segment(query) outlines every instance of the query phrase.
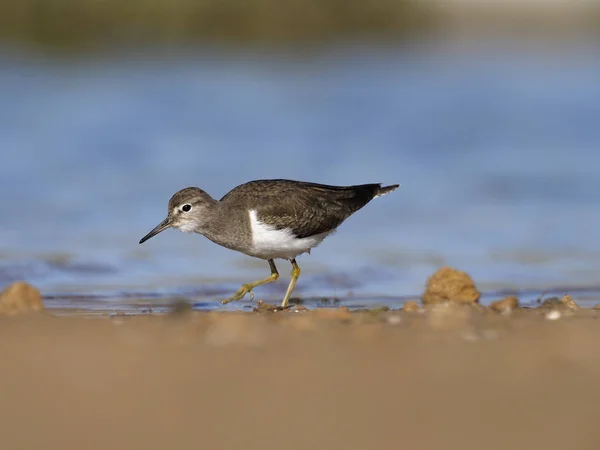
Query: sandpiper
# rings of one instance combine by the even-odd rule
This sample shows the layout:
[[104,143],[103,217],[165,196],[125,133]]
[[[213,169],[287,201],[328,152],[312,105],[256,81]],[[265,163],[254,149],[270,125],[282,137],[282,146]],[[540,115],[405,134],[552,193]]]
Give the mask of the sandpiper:
[[266,260],[272,273],[267,278],[242,285],[230,298],[222,300],[222,304],[241,299],[248,293],[254,298],[252,290],[258,286],[276,281],[280,277],[273,259],[285,259],[292,263],[291,280],[280,307],[286,308],[300,273],[300,269],[295,258],[317,246],[346,219],[373,199],[391,192],[400,185],[367,184],[348,186],[335,186],[306,182],[280,179],[251,181],[236,187],[218,201],[198,187],[188,187],[174,194],[169,201],[167,218],[140,240],[140,244],[168,228],[175,228],[181,231],[199,233],[215,243],[250,256]]

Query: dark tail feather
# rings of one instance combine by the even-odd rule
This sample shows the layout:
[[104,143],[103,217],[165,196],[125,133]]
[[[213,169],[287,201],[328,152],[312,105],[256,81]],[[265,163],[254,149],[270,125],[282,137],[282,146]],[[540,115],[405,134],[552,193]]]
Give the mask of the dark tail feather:
[[395,184],[395,185],[386,186],[384,187],[380,187],[378,192],[375,196],[374,198],[376,198],[387,194],[393,191],[399,187],[400,186],[399,184]]

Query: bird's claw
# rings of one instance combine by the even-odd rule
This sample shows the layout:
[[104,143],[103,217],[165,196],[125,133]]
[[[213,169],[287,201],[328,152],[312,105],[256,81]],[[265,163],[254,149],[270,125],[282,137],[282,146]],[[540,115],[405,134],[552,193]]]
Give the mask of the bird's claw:
[[248,284],[244,284],[229,298],[221,301],[222,304],[226,304],[232,301],[236,301],[242,299],[245,295],[249,293],[252,301],[254,300],[254,295],[252,290],[252,286]]

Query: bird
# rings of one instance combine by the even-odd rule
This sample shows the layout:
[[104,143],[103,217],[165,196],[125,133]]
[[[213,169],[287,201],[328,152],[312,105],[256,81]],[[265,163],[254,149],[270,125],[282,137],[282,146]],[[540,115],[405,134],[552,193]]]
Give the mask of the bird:
[[232,189],[218,201],[199,187],[187,187],[176,192],[169,200],[167,217],[140,240],[140,245],[170,227],[184,232],[201,234],[218,245],[268,262],[271,274],[263,279],[244,284],[229,298],[220,301],[224,304],[242,299],[248,294],[254,299],[253,289],[264,284],[275,282],[279,275],[274,259],[288,260],[292,264],[291,279],[281,304],[280,309],[289,308],[289,300],[301,272],[296,260],[299,255],[308,253],[330,235],[349,217],[373,199],[387,194],[398,188],[399,184],[384,186],[380,183],[339,186],[284,179],[265,179],[246,182]]

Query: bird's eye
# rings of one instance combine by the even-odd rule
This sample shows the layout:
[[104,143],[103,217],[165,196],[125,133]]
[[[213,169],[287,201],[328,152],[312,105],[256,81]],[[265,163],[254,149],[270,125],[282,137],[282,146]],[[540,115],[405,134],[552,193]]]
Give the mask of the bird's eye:
[[181,209],[184,212],[189,212],[191,210],[192,206],[190,204],[186,204],[182,206]]

